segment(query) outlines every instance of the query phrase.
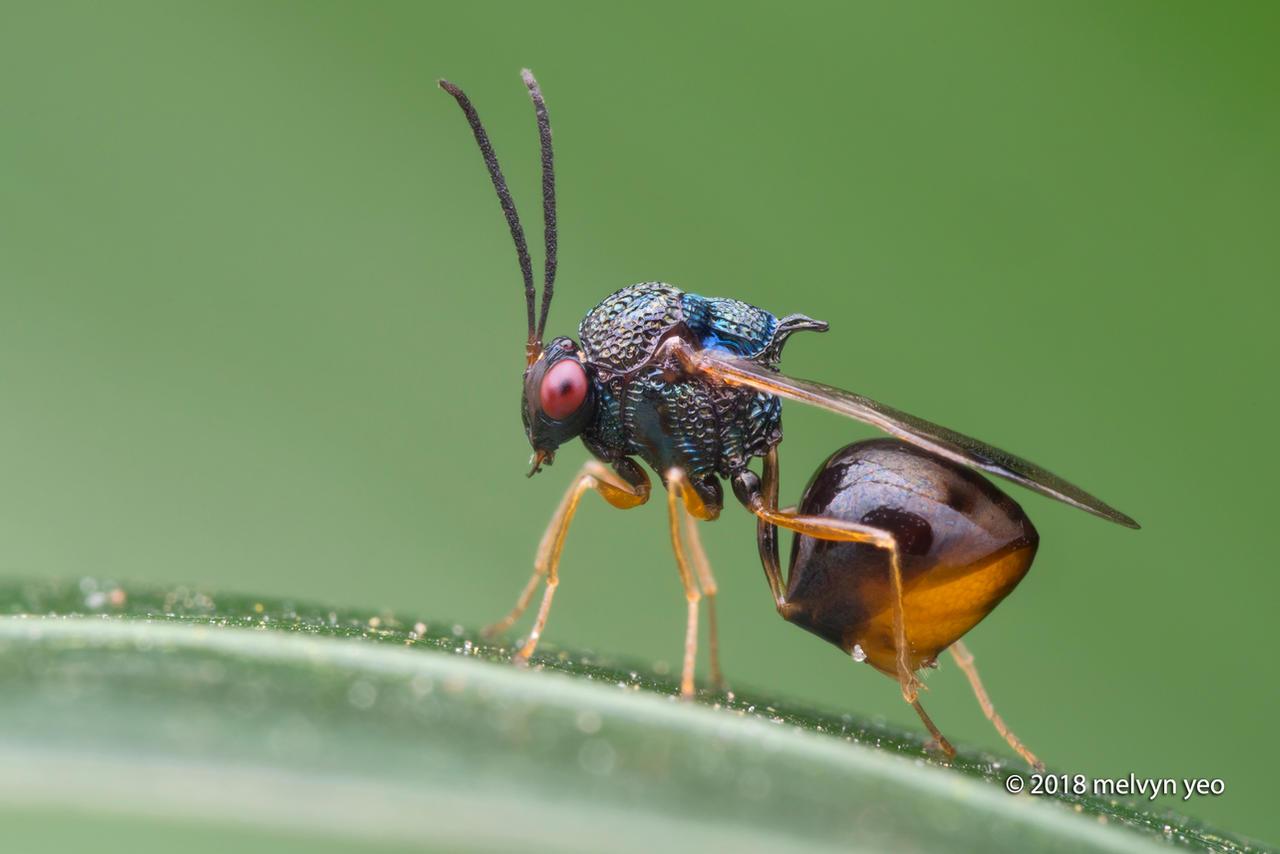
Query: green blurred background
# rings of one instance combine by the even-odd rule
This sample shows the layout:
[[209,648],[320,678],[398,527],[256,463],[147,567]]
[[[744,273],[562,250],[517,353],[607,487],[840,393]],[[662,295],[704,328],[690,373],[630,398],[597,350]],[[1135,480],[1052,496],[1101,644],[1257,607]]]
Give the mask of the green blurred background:
[[[524,316],[512,246],[465,123],[433,80],[445,75],[467,87],[485,119],[538,244],[536,132],[518,68],[537,71],[553,116],[560,173],[561,277],[550,329],[567,334],[594,303],[619,286],[651,278],[830,321],[830,335],[797,339],[787,351],[788,371],[843,385],[1028,455],[1139,518],[1145,530],[1131,532],[1010,486],[1043,535],[1037,567],[969,640],[999,709],[1053,767],[1090,774],[1222,777],[1227,793],[1179,807],[1245,834],[1280,839],[1271,783],[1277,692],[1270,623],[1279,586],[1274,560],[1275,301],[1280,7],[1273,4],[647,4],[24,3],[0,3],[0,574],[179,581],[482,624],[510,606],[550,511],[585,452],[575,445],[532,482],[517,411]],[[567,546],[549,640],[650,660],[678,661],[685,615],[659,504],[621,514],[589,498]],[[776,618],[756,559],[751,519],[732,506],[704,535],[722,584],[723,655],[731,682],[918,727],[892,683]],[[872,430],[788,405],[782,495],[794,497],[826,453]],[[959,673],[947,662],[930,680],[929,711],[957,742],[1001,748]]]

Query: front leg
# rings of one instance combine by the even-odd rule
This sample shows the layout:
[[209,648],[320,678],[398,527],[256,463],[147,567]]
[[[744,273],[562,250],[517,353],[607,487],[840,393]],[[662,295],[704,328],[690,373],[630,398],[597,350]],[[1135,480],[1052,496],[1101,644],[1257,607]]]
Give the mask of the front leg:
[[615,462],[616,474],[597,460],[589,460],[582,466],[557,508],[540,542],[535,561],[534,571],[510,613],[483,631],[486,636],[497,635],[507,630],[526,610],[540,581],[545,578],[546,588],[533,628],[526,642],[512,659],[519,664],[525,663],[533,653],[541,636],[558,582],[558,565],[568,530],[583,495],[589,490],[595,490],[611,505],[620,509],[629,509],[644,504],[650,496],[651,484],[645,472],[627,458]]

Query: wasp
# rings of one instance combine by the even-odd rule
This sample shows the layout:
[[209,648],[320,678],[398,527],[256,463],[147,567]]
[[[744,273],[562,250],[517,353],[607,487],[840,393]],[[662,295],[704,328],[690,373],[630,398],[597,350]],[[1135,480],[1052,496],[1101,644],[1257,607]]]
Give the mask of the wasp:
[[[528,322],[520,415],[533,452],[529,477],[553,462],[558,448],[577,437],[590,453],[553,514],[536,553],[533,573],[510,613],[487,631],[505,633],[527,610],[541,584],[544,591],[531,631],[513,658],[524,664],[538,647],[558,585],[560,558],[572,520],[584,495],[592,491],[620,510],[644,505],[651,497],[651,480],[638,460],[657,473],[665,490],[670,537],[688,609],[680,694],[693,696],[700,605],[706,599],[712,687],[722,691],[715,613],[717,585],[696,526],[720,516],[727,482],[736,501],[755,517],[759,556],[778,614],[895,680],[931,735],[930,747],[954,758],[955,751],[921,706],[919,673],[948,649],[971,684],[984,713],[1013,750],[1034,767],[1041,764],[997,715],[961,638],[999,604],[1027,574],[1039,545],[1038,533],[1020,506],[979,472],[987,472],[1131,529],[1140,527],[1131,517],[1026,459],[849,391],[780,373],[782,350],[795,332],[826,332],[828,324],[797,313],[781,317],[736,299],[701,296],[658,281],[627,286],[606,297],[579,323],[578,338],[543,339],[557,271],[556,190],[551,126],[545,99],[531,71],[521,73],[534,107],[540,142],[545,255],[540,307],[526,237],[492,144],[472,102],[456,84],[438,81],[465,113],[510,229],[524,286]],[[782,400],[812,405],[875,427],[892,437],[853,443],[835,452],[820,466],[794,508],[778,504]],[[785,582],[779,559],[779,527],[795,533]]]

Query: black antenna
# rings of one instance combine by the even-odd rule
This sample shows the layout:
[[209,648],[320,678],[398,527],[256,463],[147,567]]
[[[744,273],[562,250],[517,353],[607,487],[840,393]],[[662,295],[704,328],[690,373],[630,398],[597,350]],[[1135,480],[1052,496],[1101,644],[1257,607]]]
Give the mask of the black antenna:
[[[527,359],[531,365],[541,351],[541,325],[535,333],[535,291],[530,257],[523,229],[514,203],[487,134],[471,101],[462,90],[451,82],[441,79],[437,84],[455,99],[465,115],[479,147],[504,213],[515,245],[524,282],[528,324]],[[550,161],[549,130],[544,145],[544,168],[549,168]],[[544,322],[547,312],[547,295],[544,294],[542,313]],[[553,256],[549,256],[548,270],[554,270]],[[553,252],[554,240],[554,236],[548,238],[548,245]],[[545,107],[540,115],[540,123],[545,117]],[[552,212],[554,209],[554,199],[552,195]],[[544,198],[546,193],[544,181]]]
[[547,109],[538,83],[529,69],[522,69],[522,78],[534,103],[539,132],[541,153],[545,252],[545,270],[540,312],[536,332],[538,340],[542,340],[553,292],[557,265],[557,237],[555,183],[551,129]]

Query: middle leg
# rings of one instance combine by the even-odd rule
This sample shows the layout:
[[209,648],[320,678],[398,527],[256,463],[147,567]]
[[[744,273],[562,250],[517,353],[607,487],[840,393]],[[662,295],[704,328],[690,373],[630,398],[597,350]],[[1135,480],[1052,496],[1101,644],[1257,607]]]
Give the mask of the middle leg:
[[725,685],[719,658],[719,651],[716,600],[718,586],[711,569],[710,563],[701,542],[697,518],[687,511],[684,515],[686,536],[700,588],[706,599],[708,621],[709,655],[712,686],[715,691],[723,692]]
[[[681,696],[690,697],[694,695],[698,620],[698,608],[703,592],[707,595],[710,612],[710,638],[712,673],[713,682],[719,687],[722,681],[718,658],[718,639],[716,633],[714,602],[717,587],[695,526],[696,521],[715,518],[715,512],[708,508],[691,484],[683,469],[671,468],[666,474],[668,517],[672,545],[687,603],[686,635],[681,682]],[[685,535],[681,533],[681,516],[683,516]]]

